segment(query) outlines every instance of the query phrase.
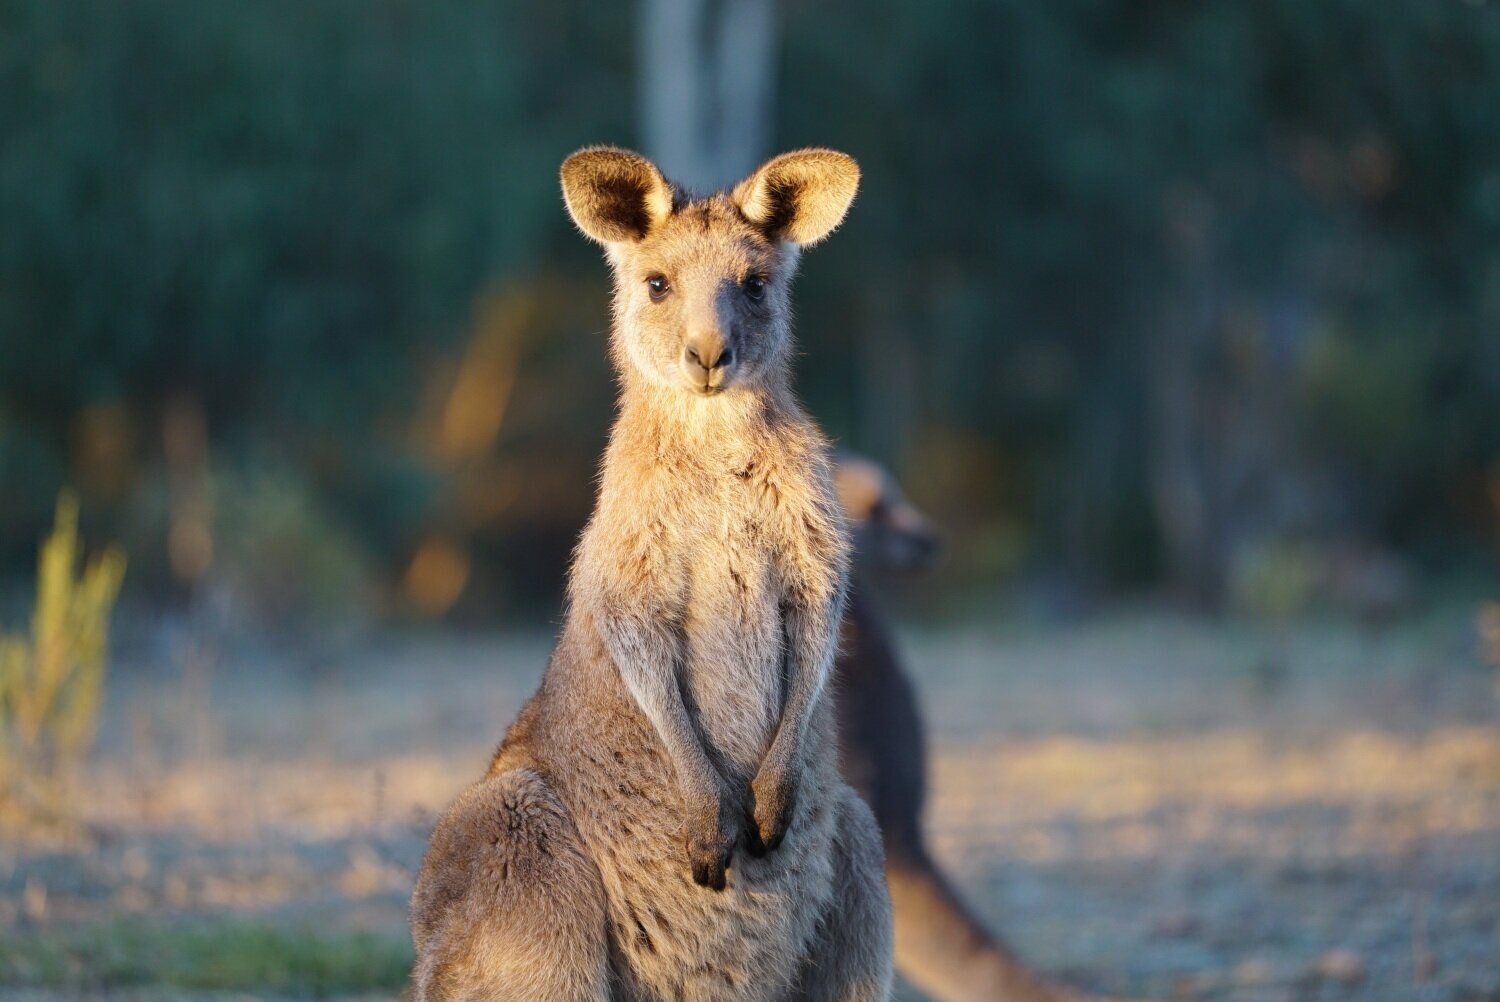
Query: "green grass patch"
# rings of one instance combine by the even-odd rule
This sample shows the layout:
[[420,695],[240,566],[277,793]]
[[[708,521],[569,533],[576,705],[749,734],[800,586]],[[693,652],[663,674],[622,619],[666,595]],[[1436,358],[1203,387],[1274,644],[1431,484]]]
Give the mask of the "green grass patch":
[[313,997],[400,990],[412,963],[411,947],[405,937],[361,932],[327,932],[253,924],[157,925],[120,922],[78,930],[11,932],[0,938],[0,985],[55,989],[92,990],[148,986],[189,991],[246,991],[261,995]]

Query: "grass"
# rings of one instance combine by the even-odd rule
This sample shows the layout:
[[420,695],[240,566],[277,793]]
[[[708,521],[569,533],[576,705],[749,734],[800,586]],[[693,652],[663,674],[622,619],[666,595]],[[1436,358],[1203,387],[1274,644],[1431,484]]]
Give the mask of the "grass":
[[101,991],[149,986],[184,991],[245,991],[259,996],[320,997],[375,992],[399,992],[412,962],[411,948],[406,938],[362,932],[327,932],[244,923],[184,926],[121,921],[77,930],[12,932],[0,939],[0,986],[76,991]]
[[[55,528],[42,545],[38,561],[37,596],[29,632],[12,636],[0,633],[0,781],[5,781],[7,772],[53,769],[80,759],[92,740],[107,661],[110,616],[125,572],[125,557],[113,547],[85,564],[78,529],[78,501],[65,491],[57,503]],[[12,751],[17,761],[6,762]]]

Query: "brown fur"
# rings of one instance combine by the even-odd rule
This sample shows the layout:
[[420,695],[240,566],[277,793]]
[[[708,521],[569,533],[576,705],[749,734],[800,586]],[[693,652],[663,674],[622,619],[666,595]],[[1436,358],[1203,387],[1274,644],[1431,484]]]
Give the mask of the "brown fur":
[[414,999],[883,999],[890,988],[891,929],[878,830],[867,806],[839,779],[828,681],[844,599],[848,546],[844,518],[833,492],[824,440],[789,394],[789,289],[799,246],[819,240],[841,220],[859,175],[851,159],[828,150],[775,158],[731,193],[689,199],[634,153],[598,148],[575,153],[562,168],[565,199],[578,228],[605,246],[616,280],[613,356],[622,381],[621,408],[605,457],[596,510],[577,547],[565,623],[541,687],[510,730],[485,778],[460,797],[437,827],[413,896]]
[[[906,978],[940,1002],[1060,1002],[1084,999],[1031,970],[974,917],[928,853],[921,817],[926,797],[926,746],[916,696],[882,620],[856,570],[843,623],[840,653],[835,665],[841,768],[845,778],[869,803],[881,828],[886,852],[885,871],[894,906],[896,966]],[[929,520],[905,498],[889,471],[861,456],[839,454],[834,477],[840,500],[853,525],[861,564],[894,571],[917,571],[932,565],[939,551],[938,537]]]

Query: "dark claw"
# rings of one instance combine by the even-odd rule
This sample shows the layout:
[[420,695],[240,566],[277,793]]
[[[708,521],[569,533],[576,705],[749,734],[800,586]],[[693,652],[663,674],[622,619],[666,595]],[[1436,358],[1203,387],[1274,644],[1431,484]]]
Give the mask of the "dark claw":
[[753,817],[747,820],[744,831],[744,846],[748,854],[755,858],[764,858],[774,846],[768,847],[761,839],[757,825]]
[[692,866],[694,882],[700,886],[705,886],[715,891],[723,891],[726,886],[726,867],[720,862],[716,860],[694,860]]
[[743,825],[744,808],[737,799],[721,792],[719,797],[708,802],[691,805],[685,819],[686,851],[693,880],[698,885],[722,892],[727,887],[727,872],[731,865],[733,853],[740,838]]
[[783,788],[773,791],[766,802],[757,803],[746,825],[745,838],[746,850],[758,858],[777,850],[783,842],[791,823],[795,801],[795,789]]

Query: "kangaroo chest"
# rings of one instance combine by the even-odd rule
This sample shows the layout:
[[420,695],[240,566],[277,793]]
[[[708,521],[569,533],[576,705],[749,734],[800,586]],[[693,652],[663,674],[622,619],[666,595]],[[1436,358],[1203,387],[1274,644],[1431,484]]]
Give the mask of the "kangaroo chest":
[[732,769],[746,778],[753,776],[777,729],[784,701],[784,635],[782,606],[787,553],[780,513],[767,507],[755,482],[732,474],[715,478],[704,484],[705,499],[694,510],[682,549],[682,641],[681,686],[689,711],[697,720],[706,743]]

